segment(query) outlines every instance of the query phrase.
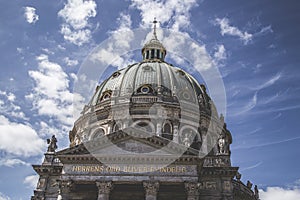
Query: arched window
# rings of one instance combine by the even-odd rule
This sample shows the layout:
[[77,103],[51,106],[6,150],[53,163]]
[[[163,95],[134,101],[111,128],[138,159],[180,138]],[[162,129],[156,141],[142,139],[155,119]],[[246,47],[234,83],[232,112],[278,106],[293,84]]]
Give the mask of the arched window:
[[112,91],[110,90],[106,90],[108,91],[103,92],[101,98],[100,96],[100,101],[104,101],[110,99],[112,94]]
[[155,54],[155,52],[153,48],[151,51],[151,59],[153,59]]
[[100,128],[96,130],[93,134],[91,138],[91,139],[95,139],[100,137],[104,135],[105,135],[105,133],[104,129]]
[[167,138],[165,139],[173,140],[172,128],[170,123],[165,123],[162,130],[162,137]]
[[121,128],[121,124],[115,124],[113,128],[113,132],[119,131]]

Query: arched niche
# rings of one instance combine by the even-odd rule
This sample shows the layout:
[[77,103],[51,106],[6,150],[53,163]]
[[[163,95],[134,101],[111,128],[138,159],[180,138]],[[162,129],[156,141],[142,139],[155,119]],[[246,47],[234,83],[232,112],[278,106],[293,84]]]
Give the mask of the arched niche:
[[192,148],[197,149],[199,150],[201,146],[201,137],[197,129],[194,127],[187,125],[186,125],[182,127],[179,132],[179,143],[183,144],[184,145]]
[[91,134],[90,138],[91,140],[94,139],[101,137],[106,134],[105,133],[104,127],[103,129],[102,127],[97,129]]
[[162,128],[162,137],[167,138],[165,139],[173,140],[173,136],[172,125],[170,122],[165,122]]

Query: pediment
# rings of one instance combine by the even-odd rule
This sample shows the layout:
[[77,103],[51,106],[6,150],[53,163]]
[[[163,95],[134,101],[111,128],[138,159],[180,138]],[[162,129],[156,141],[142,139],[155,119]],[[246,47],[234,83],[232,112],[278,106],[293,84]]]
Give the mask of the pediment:
[[142,131],[138,131],[135,129],[128,129],[125,131],[118,131],[105,136],[100,137],[93,140],[85,142],[73,147],[68,148],[61,151],[57,152],[58,157],[67,156],[81,156],[79,155],[86,156],[91,155],[112,157],[124,155],[143,155],[156,156],[154,155],[163,156],[169,156],[181,154],[186,154],[198,156],[199,152],[196,150],[191,148],[187,148],[182,145],[161,137],[153,135],[151,136],[147,133]]

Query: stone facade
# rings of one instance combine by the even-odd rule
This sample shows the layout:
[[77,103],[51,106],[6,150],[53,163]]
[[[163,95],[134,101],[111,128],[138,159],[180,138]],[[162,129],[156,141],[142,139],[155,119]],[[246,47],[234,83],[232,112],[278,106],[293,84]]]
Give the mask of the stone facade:
[[57,152],[57,141],[55,136],[48,140],[49,147],[42,165],[33,165],[34,170],[40,175],[37,187],[31,200],[56,200],[60,199],[69,200],[81,199],[114,200],[145,199],[150,200],[184,199],[193,200],[255,200],[259,199],[257,187],[252,192],[252,185],[249,181],[246,187],[240,180],[241,176],[238,172],[238,168],[231,165],[230,155],[231,135],[224,122],[224,117],[219,115],[204,86],[200,84],[190,75],[179,68],[165,62],[166,50],[156,37],[156,28],[153,37],[142,49],[143,61],[113,73],[108,79],[98,86],[89,104],[85,106],[79,119],[74,124],[74,128],[69,132],[70,147]]

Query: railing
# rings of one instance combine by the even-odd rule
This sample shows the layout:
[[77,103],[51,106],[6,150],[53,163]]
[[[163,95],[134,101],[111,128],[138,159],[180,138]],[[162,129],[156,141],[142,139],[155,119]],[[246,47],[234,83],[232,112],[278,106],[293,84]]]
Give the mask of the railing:
[[238,180],[233,180],[232,182],[234,191],[235,199],[252,200],[259,200],[258,193],[257,195],[253,192],[251,188],[248,187],[242,182]]
[[133,103],[152,103],[157,102],[157,100],[158,98],[154,96],[148,97],[142,96],[144,97],[138,96],[140,97],[131,97],[132,104]]

